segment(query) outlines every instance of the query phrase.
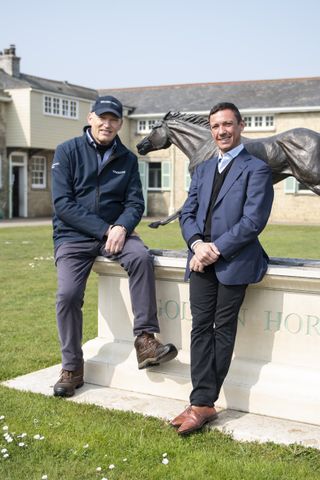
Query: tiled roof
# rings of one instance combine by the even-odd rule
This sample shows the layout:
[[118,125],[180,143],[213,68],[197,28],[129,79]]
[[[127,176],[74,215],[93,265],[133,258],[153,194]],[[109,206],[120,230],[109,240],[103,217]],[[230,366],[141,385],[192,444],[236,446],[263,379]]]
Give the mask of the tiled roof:
[[300,78],[269,80],[188,84],[147,87],[112,89],[99,89],[99,95],[114,95],[125,105],[133,108],[133,114],[164,114],[171,110],[185,112],[207,112],[216,102],[227,101],[235,103],[240,110],[249,109],[295,108],[314,107],[320,107],[320,76],[311,78]]
[[96,90],[76,85],[70,84],[67,82],[51,80],[21,73],[19,77],[14,77],[6,73],[0,68],[0,88],[5,90],[8,89],[31,88],[57,94],[62,94],[71,97],[76,97],[93,100],[97,97],[98,93]]

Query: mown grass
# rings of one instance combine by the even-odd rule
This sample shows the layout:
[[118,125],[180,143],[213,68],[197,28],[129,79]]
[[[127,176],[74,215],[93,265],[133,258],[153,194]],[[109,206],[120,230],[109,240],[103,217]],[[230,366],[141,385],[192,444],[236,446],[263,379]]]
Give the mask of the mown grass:
[[[45,473],[49,480],[121,479],[154,480],[162,479],[277,480],[319,479],[320,475],[319,451],[298,446],[283,447],[271,444],[239,443],[216,431],[205,431],[182,440],[165,422],[152,418],[145,418],[140,415],[106,410],[92,405],[79,405],[56,398],[16,391],[0,386],[0,415],[5,417],[0,423],[0,451],[6,447],[10,456],[5,459],[0,453],[0,480],[40,480]],[[50,226],[0,229],[0,381],[58,363],[60,358],[54,311],[56,280],[53,258]],[[318,240],[320,228],[270,226],[261,238],[271,256],[285,256],[319,258]],[[177,223],[154,231],[143,222],[138,229],[145,242],[152,248],[185,249]],[[97,283],[96,274],[92,274],[88,283],[85,306],[84,342],[96,335]],[[7,426],[14,441],[6,443],[3,426]],[[168,453],[169,465],[162,465],[163,453]],[[44,440],[34,440],[36,433],[44,436]],[[24,432],[28,435],[22,439],[17,436]],[[109,470],[110,463],[115,465],[114,470]],[[22,441],[26,446],[17,446]],[[103,468],[99,473],[97,467]]]
[[[7,413],[5,421],[8,426],[12,426],[18,435],[26,431],[27,435],[23,440],[26,446],[22,447],[12,443],[5,446],[10,452],[10,456],[7,460],[0,459],[0,469],[1,479],[12,480],[28,479],[32,480],[41,479],[42,475],[47,474],[49,479],[98,479],[107,478],[111,480],[121,479],[152,480],[166,479],[265,480],[297,480],[303,478],[310,480],[316,480],[320,475],[319,451],[296,446],[283,447],[270,444],[240,443],[217,431],[205,431],[185,439],[179,438],[173,429],[163,422],[154,418],[147,418],[134,414],[106,410],[90,405],[78,405],[63,400],[20,392],[16,393],[3,388],[0,391],[0,400]],[[167,453],[169,465],[162,465],[163,453]],[[33,437],[38,433],[45,439],[36,441]],[[101,467],[102,471],[97,474],[96,467]],[[108,470],[111,464],[115,465],[114,470]]]

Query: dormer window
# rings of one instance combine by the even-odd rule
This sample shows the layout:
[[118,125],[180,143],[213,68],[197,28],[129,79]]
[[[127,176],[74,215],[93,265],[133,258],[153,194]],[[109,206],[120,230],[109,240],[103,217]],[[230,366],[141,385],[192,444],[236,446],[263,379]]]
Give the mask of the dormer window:
[[146,119],[144,120],[138,120],[137,125],[137,133],[139,134],[143,134],[150,133],[150,132],[152,129],[157,120],[155,119]]
[[67,118],[72,119],[78,119],[78,101],[56,96],[44,95],[43,98],[43,112],[45,115],[49,115]]
[[245,123],[245,131],[253,131],[262,130],[266,131],[275,130],[275,124],[274,115],[266,115],[258,114],[256,115],[245,115],[244,114],[243,119]]

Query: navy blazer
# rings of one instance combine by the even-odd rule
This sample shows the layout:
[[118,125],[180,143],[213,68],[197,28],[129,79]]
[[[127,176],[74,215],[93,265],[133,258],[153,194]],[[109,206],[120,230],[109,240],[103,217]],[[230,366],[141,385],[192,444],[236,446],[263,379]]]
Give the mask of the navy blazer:
[[[258,240],[258,236],[266,225],[270,214],[274,195],[273,188],[271,170],[267,163],[251,155],[244,148],[235,159],[219,193],[212,211],[211,238],[221,253],[219,260],[214,264],[217,277],[220,282],[226,285],[246,284],[260,282],[267,269],[268,256]],[[193,175],[188,196],[181,213],[180,222],[183,236],[188,245],[191,238],[197,234],[203,236],[204,232],[206,217],[208,211],[215,172],[217,167],[218,157],[215,157],[199,164]],[[190,277],[189,262],[193,254],[189,248],[186,277]]]

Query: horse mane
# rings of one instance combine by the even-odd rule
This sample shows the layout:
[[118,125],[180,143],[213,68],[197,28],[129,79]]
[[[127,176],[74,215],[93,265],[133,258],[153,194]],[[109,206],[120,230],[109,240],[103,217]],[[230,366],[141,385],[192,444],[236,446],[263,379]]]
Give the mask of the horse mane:
[[194,124],[202,126],[206,128],[209,128],[209,122],[207,119],[195,114],[189,114],[178,112],[173,112],[169,111],[164,117],[163,120],[175,119]]

